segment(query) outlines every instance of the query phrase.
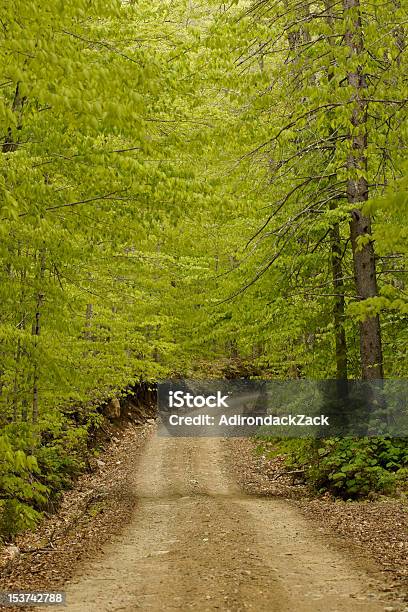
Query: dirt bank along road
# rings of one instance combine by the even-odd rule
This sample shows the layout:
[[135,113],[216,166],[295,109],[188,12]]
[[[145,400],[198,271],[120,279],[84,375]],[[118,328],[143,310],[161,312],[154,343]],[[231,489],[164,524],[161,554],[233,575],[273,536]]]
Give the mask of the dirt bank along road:
[[138,507],[129,525],[105,547],[102,557],[77,569],[77,577],[67,585],[67,610],[73,611],[197,610],[292,612],[335,612],[382,611],[393,608],[376,589],[376,585],[364,570],[328,542],[284,500],[244,495],[228,474],[223,455],[222,440],[206,439],[161,438],[154,435],[148,442],[140,462],[135,464],[134,485],[138,499]]

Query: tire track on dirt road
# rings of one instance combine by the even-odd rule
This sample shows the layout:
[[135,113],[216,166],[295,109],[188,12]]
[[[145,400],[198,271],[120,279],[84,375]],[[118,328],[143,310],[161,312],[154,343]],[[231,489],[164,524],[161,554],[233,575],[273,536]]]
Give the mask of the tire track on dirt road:
[[137,510],[129,525],[105,547],[101,557],[78,568],[77,577],[67,585],[67,611],[78,612],[196,610],[203,612],[210,610],[272,612],[382,612],[388,604],[373,587],[367,587],[370,580],[364,570],[325,541],[296,510],[284,501],[245,495],[228,474],[222,451],[222,439],[162,438],[154,435],[150,440],[132,478],[138,499]]

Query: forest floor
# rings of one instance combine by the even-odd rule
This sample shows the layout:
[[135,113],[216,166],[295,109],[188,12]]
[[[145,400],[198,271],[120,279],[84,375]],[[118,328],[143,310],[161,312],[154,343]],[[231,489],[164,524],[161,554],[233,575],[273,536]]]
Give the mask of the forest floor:
[[294,612],[367,612],[408,610],[408,601],[403,598],[407,539],[407,506],[397,500],[358,504],[308,499],[301,487],[294,487],[280,477],[280,465],[254,456],[252,442],[245,440],[162,438],[155,435],[154,424],[139,427],[130,426],[117,432],[95,471],[80,478],[75,489],[66,493],[59,512],[45,521],[34,533],[21,536],[16,543],[22,552],[3,569],[0,590],[67,590],[67,611],[199,610]]

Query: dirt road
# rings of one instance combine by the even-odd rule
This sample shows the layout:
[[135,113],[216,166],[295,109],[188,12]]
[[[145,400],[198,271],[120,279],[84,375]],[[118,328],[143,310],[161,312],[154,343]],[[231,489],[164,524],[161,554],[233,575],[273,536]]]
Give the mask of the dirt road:
[[366,573],[332,546],[285,501],[244,495],[228,474],[223,455],[221,439],[205,439],[161,438],[154,435],[147,445],[141,461],[135,466],[134,483],[139,505],[131,524],[105,548],[103,556],[91,564],[78,568],[78,578],[67,586],[68,612],[114,611],[219,610],[235,612],[245,610],[276,612],[377,612],[388,608]]

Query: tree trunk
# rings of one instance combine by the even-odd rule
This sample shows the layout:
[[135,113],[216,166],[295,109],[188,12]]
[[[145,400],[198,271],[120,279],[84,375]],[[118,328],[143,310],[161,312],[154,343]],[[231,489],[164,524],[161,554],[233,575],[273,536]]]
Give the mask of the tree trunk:
[[345,318],[345,305],[343,276],[340,231],[339,225],[337,222],[331,229],[330,233],[331,249],[331,261],[333,285],[334,291],[333,317],[335,336],[336,377],[339,380],[347,380],[348,375],[347,362],[347,350],[346,335],[344,326]]
[[18,410],[19,388],[19,378],[20,372],[19,368],[21,359],[21,340],[22,339],[18,338],[17,342],[15,362],[15,367],[13,389],[13,421],[15,424],[18,420]]
[[[21,130],[22,124],[21,126],[23,108],[26,98],[21,96],[20,91],[20,85],[21,84],[17,83],[14,96],[12,106],[12,112],[18,115],[18,121],[17,130]],[[15,152],[19,145],[17,138],[13,133],[12,129],[13,128],[9,127],[6,134],[2,147],[2,152],[4,153]]]
[[[356,205],[351,214],[350,229],[356,290],[358,299],[363,301],[377,295],[377,288],[375,254],[372,242],[361,245],[360,238],[371,234],[371,225],[370,218],[362,213],[360,205],[368,199],[367,164],[367,103],[364,99],[367,82],[360,65],[354,71],[350,71],[347,75],[348,83],[352,90],[352,111],[351,120],[352,128],[350,134],[351,146],[347,161],[348,174],[347,187],[347,196],[349,203]],[[362,379],[383,379],[382,351],[380,323],[378,316],[370,316],[360,323],[360,350]],[[343,0],[344,18],[346,25],[344,41],[350,51],[351,62],[364,54],[364,45],[359,0]]]
[[[342,255],[340,225],[337,221],[330,230],[331,265],[332,273],[334,299],[333,310],[333,318],[335,338],[336,377],[338,381],[347,381],[348,376],[347,357],[347,342],[344,324],[345,320],[345,306]],[[331,29],[333,29],[334,16],[333,15],[333,8],[329,0],[324,0],[324,6],[327,14],[326,20]],[[327,78],[329,82],[333,79],[333,73],[334,59],[333,57],[328,70]],[[333,202],[330,207],[332,211],[337,207]],[[330,136],[334,135],[334,131],[331,127],[329,131]],[[332,152],[335,153],[336,145],[334,141]],[[328,43],[333,47],[334,43],[333,39]],[[343,385],[340,390],[343,391]]]
[[91,338],[91,329],[93,314],[93,305],[92,303],[88,303],[86,307],[85,328],[85,339],[90,340]]
[[32,422],[36,423],[38,419],[39,408],[38,399],[39,366],[38,349],[38,338],[41,332],[41,315],[44,296],[41,285],[44,278],[45,268],[45,250],[42,250],[40,256],[39,285],[37,296],[35,317],[32,332],[35,337],[34,350],[34,362],[33,385],[32,416]]

